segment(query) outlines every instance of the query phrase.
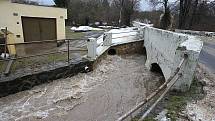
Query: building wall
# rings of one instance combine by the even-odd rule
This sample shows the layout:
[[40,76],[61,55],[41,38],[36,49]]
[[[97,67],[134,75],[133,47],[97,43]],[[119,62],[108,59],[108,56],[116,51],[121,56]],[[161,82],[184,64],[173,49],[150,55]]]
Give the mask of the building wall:
[[[65,39],[65,19],[67,19],[67,10],[62,8],[48,7],[42,6],[28,5],[22,4],[12,3],[8,0],[4,0],[0,1],[0,27],[8,27],[8,30],[15,34],[15,41],[16,43],[20,43],[24,42],[24,38],[23,33],[21,16],[29,17],[50,18],[56,18],[57,35],[57,39]],[[17,37],[17,35],[20,35],[20,37]]]

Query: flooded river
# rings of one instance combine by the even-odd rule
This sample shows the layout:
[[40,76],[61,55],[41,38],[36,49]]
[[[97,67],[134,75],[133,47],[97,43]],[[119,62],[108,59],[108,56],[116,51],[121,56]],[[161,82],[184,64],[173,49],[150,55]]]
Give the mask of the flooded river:
[[0,121],[35,121],[39,120],[48,121],[113,121],[129,110],[145,98],[148,94],[152,92],[159,86],[162,81],[162,77],[157,74],[149,72],[144,65],[145,63],[145,56],[141,55],[133,55],[131,56],[126,56],[122,57],[118,56],[109,56],[104,60],[99,63],[98,67],[92,72],[79,74],[70,78],[59,80],[54,81],[50,83],[41,85],[34,88],[30,90],[21,92],[16,94],[5,97],[0,99]]

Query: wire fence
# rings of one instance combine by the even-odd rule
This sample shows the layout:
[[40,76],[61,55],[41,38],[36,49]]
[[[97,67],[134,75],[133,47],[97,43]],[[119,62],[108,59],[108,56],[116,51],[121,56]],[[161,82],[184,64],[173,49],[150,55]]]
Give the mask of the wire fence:
[[[23,70],[25,67],[25,69],[34,71],[34,69],[38,68],[43,68],[47,66],[47,68],[51,65],[57,64],[59,62],[68,63],[73,59],[77,59],[77,58],[81,59],[83,56],[87,54],[87,48],[86,39],[71,39],[51,40],[35,41],[19,43],[8,43],[7,36],[7,30],[6,28],[4,34],[5,32],[4,38],[5,42],[0,44],[0,47],[3,48],[0,60],[0,74],[7,74],[10,72],[14,72],[18,70]],[[15,48],[16,54],[14,55],[9,54],[8,48],[12,47],[13,45]]]

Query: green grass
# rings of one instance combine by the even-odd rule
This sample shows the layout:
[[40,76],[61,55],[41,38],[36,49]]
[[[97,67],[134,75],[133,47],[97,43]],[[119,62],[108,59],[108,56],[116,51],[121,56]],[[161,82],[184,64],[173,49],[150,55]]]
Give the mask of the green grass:
[[[156,121],[153,117],[149,116],[147,117],[142,121]],[[139,117],[137,117],[137,116],[133,118],[132,117],[131,121],[137,121],[141,118]]]
[[[142,121],[157,121],[152,117],[147,117]],[[137,119],[137,121],[138,121],[138,120]]]
[[[38,67],[42,66],[46,64],[50,64],[60,61],[67,61],[67,53],[58,53],[56,54],[48,55],[35,57],[31,58],[27,58],[18,60],[15,60],[11,67],[11,68],[10,72],[14,72],[19,69],[29,67],[31,68]],[[83,38],[85,37],[85,33],[79,32],[74,32],[69,29],[72,27],[68,26],[66,28],[66,38],[71,38],[69,39],[76,38]],[[4,73],[5,69],[7,65],[7,62],[0,62],[0,72],[3,73]]]
[[[16,60],[15,59],[11,67],[10,72],[12,73],[20,69],[25,68],[29,68],[33,69],[36,68],[40,68],[45,65],[49,64],[52,65],[56,63],[57,62],[67,62],[68,56],[66,52],[64,53],[59,53],[47,55],[34,57],[30,58],[27,58]],[[0,72],[3,73],[4,73],[5,70],[7,65],[7,64],[6,60],[5,62],[0,62]],[[85,52],[80,52],[81,55],[85,54]],[[70,56],[70,59],[72,59],[72,53]]]
[[40,56],[32,58],[27,58],[14,61],[14,62],[11,67],[11,72],[14,72],[19,69],[28,67],[32,68],[36,67],[40,67],[46,64],[51,64],[55,62],[63,61],[67,61],[67,53],[57,53],[57,54],[42,56]]
[[168,112],[167,115],[171,120],[172,121],[176,121],[177,119],[177,114],[183,110],[183,109],[186,105],[186,100],[184,96],[171,96],[168,102],[167,108]]
[[47,62],[51,62],[56,61],[54,62],[59,61],[63,61],[67,60],[68,56],[67,58],[67,53],[63,53],[65,54],[60,54],[48,55],[48,57]]
[[167,104],[166,110],[167,108],[168,110],[167,116],[172,120],[170,121],[176,121],[179,113],[183,110],[184,110],[187,104],[187,102],[194,100],[199,100],[203,98],[204,98],[205,94],[203,90],[203,86],[195,77],[193,80],[192,86],[191,84],[190,90],[184,93],[178,93],[175,92],[171,94],[170,93],[169,100],[166,102]]
[[79,39],[80,38],[84,38],[85,36],[86,35],[82,32],[75,32],[71,31],[70,27],[71,28],[70,26],[66,26],[66,37],[67,39],[71,39],[78,38]]
[[6,68],[6,64],[8,63],[4,62],[0,62],[0,73],[4,73],[4,72]]

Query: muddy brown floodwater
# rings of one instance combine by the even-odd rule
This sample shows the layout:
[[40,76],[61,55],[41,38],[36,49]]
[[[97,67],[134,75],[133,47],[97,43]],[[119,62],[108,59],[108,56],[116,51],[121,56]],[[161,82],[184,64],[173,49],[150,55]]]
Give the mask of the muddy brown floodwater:
[[101,61],[96,69],[92,72],[79,74],[70,78],[58,80],[54,81],[50,83],[41,85],[34,88],[30,90],[21,92],[16,94],[5,97],[0,99],[0,120],[5,121],[35,121],[39,120],[48,121],[113,121],[129,110],[145,98],[148,94],[152,92],[159,86],[162,81],[162,77],[158,74],[152,73],[146,69],[145,65],[145,56],[141,55],[133,55],[131,56],[108,56],[105,60]]

